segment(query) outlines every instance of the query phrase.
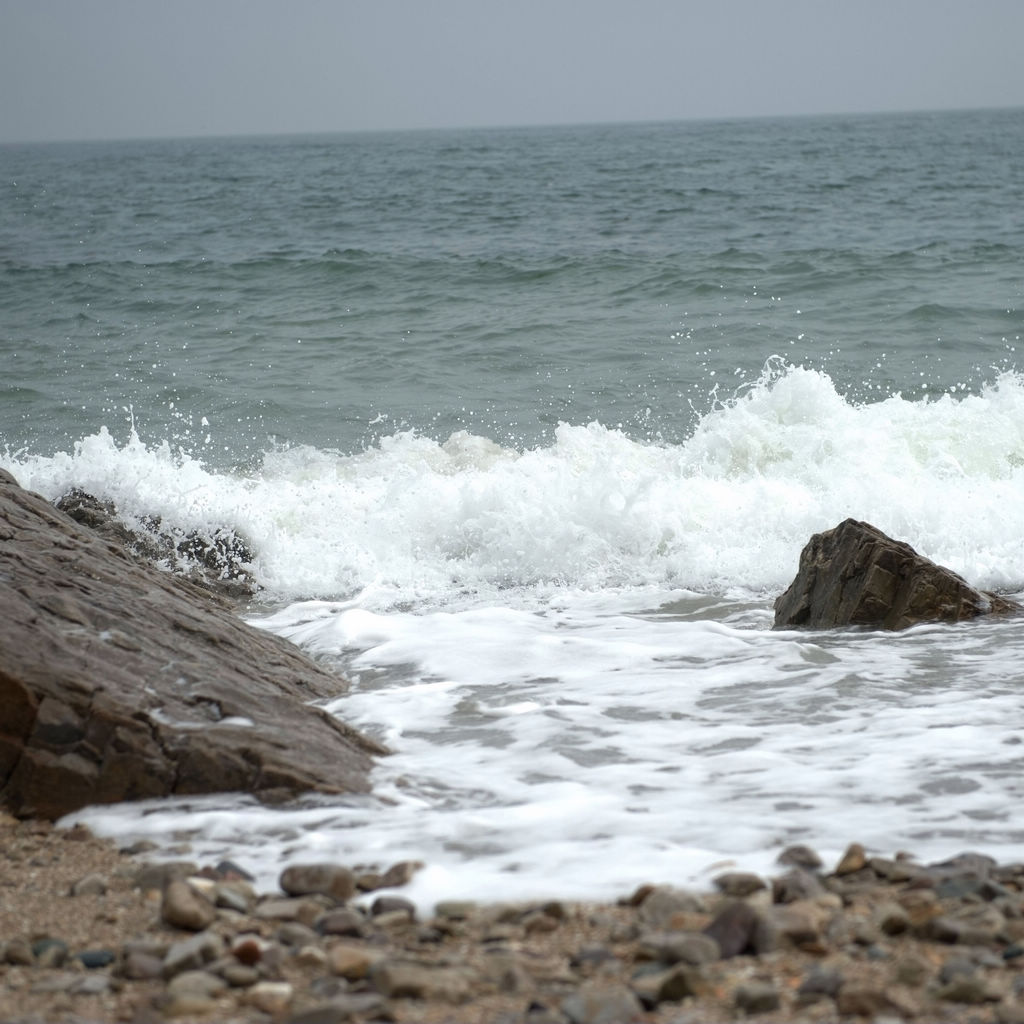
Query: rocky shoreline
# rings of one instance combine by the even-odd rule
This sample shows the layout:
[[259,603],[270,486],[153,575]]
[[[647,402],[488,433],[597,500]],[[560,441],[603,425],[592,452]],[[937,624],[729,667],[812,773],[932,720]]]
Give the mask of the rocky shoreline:
[[145,849],[120,849],[79,826],[68,829],[0,814],[0,1019],[17,1023],[187,1020],[319,1024],[379,1021],[466,1024],[700,1024],[743,1020],[763,1022],[901,1021],[1024,1024],[1024,865],[999,865],[983,855],[967,854],[942,864],[921,865],[907,855],[871,856],[854,843],[838,865],[824,866],[806,846],[786,850],[773,879],[732,871],[715,878],[713,892],[684,891],[656,879],[611,905],[551,901],[518,905],[448,902],[421,916],[399,893],[418,865],[382,865],[375,871],[331,864],[295,864],[281,874],[281,892],[257,893],[245,878],[244,864],[147,863]]

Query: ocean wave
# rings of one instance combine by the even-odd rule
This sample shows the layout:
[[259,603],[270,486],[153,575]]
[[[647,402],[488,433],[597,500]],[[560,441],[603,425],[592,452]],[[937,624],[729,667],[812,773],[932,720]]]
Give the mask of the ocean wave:
[[403,430],[354,455],[299,444],[266,450],[258,469],[247,474],[214,472],[203,462],[202,428],[196,428],[195,445],[145,445],[134,431],[120,442],[106,428],[77,442],[72,451],[43,457],[7,452],[0,460],[24,485],[53,498],[76,486],[114,502],[128,520],[154,515],[183,530],[232,528],[246,538],[256,552],[256,573],[272,599],[327,598],[373,593],[379,604],[446,601],[542,588],[682,587],[712,593],[739,587],[755,594],[779,590],[789,582],[807,537],[851,515],[872,522],[982,586],[1020,590],[1024,577],[1024,377],[1004,372],[975,394],[954,393],[910,402],[897,393],[873,403],[853,403],[823,372],[771,360],[758,380],[713,405],[682,444],[639,441],[600,423],[558,425],[549,443],[518,449],[461,430],[443,441]]

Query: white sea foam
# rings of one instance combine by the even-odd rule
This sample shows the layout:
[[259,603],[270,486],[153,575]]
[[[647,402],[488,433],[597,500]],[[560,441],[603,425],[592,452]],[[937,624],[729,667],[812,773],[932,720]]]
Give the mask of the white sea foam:
[[105,832],[150,834],[170,844],[177,829],[190,830],[198,851],[246,856],[269,882],[284,860],[323,855],[366,864],[415,857],[429,864],[411,890],[422,903],[444,896],[610,896],[646,880],[701,881],[723,860],[763,869],[786,842],[807,841],[833,856],[852,838],[887,852],[902,846],[935,858],[972,846],[1014,859],[1024,857],[1019,698],[1022,645],[1014,622],[913,630],[901,635],[771,633],[770,599],[790,580],[807,536],[850,515],[871,521],[981,585],[1020,590],[1024,582],[1024,380],[1005,374],[979,395],[910,403],[896,395],[873,405],[851,405],[819,371],[773,366],[741,396],[705,417],[682,446],[641,443],[598,424],[560,427],[550,446],[518,452],[463,434],[442,443],[403,433],[352,457],[308,448],[269,452],[258,475],[216,475],[186,454],[95,434],[66,456],[2,460],[24,484],[53,497],[74,484],[114,501],[132,517],[155,513],[183,529],[234,526],[253,544],[257,572],[277,609],[257,621],[338,665],[353,680],[352,692],[332,706],[342,717],[383,738],[396,752],[376,769],[373,797],[273,811],[230,797],[86,811],[81,816]]
[[408,432],[385,438],[378,447],[351,456],[305,447],[267,452],[260,472],[247,476],[209,472],[198,459],[167,444],[147,447],[134,436],[120,444],[105,430],[79,441],[72,453],[43,457],[0,457],[23,484],[53,498],[74,485],[113,500],[128,518],[154,514],[185,530],[233,526],[256,550],[256,572],[274,600],[349,598],[357,594],[378,610],[412,601],[432,605],[551,587],[684,587],[705,592],[771,592],[786,586],[806,537],[849,516],[866,519],[983,586],[1015,589],[1024,581],[1024,379],[1005,373],[980,394],[913,402],[895,396],[869,406],[847,403],[822,372],[772,364],[754,386],[703,418],[688,442],[675,446],[639,442],[597,423],[559,427],[551,445],[524,451],[503,449],[489,440],[460,433],[442,443]]

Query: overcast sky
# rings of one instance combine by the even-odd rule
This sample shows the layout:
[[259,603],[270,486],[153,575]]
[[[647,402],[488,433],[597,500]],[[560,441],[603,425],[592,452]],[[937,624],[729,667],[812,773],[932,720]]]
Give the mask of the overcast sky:
[[1024,105],[1024,0],[496,0],[0,0],[0,141],[239,134],[647,120]]

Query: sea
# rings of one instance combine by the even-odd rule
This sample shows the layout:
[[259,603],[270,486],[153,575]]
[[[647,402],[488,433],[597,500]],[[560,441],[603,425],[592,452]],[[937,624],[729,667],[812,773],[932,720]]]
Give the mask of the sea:
[[852,517],[868,521],[983,588],[1024,596],[1024,109],[878,115],[293,136],[6,145],[0,152],[0,466],[50,500],[78,487],[114,504],[128,525],[236,532],[250,547],[260,594],[238,614],[292,642],[351,682],[327,708],[392,749],[374,770],[372,793],[264,807],[241,793],[90,808],[73,815],[102,834],[154,842],[156,856],[236,860],[269,885],[286,863],[316,860],[383,866],[408,858],[424,865],[406,892],[423,907],[439,900],[615,899],[645,882],[704,888],[724,869],[769,871],[785,846],[809,844],[828,862],[855,840],[881,856],[906,851],[926,862],[969,850],[1024,861],[1024,629],[1018,618],[887,631],[774,631],[773,608],[811,535]]

